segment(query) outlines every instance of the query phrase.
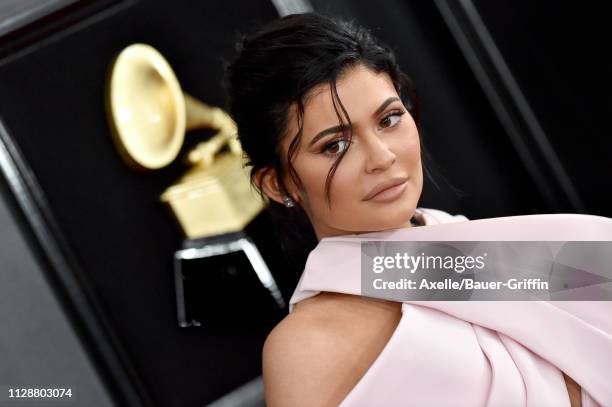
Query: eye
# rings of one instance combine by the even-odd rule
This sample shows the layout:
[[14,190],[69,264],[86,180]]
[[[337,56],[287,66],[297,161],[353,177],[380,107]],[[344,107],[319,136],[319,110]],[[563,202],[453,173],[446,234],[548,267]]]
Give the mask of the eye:
[[[349,144],[349,140],[345,139],[338,139],[336,140],[331,142],[325,145],[322,151],[323,152],[327,153],[334,156],[342,153],[347,149]],[[339,150],[336,149],[337,146],[341,146],[341,149]]]
[[386,116],[381,120],[381,124],[383,124],[382,128],[389,127],[393,127],[401,120],[401,116],[407,112],[402,110],[398,110],[392,112]]

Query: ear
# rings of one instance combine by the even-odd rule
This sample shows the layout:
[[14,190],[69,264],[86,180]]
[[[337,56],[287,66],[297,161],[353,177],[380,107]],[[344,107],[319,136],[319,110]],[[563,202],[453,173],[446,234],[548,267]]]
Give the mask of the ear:
[[[283,198],[285,194],[278,183],[277,177],[277,173],[276,169],[272,168],[267,168],[261,169],[254,175],[255,182],[263,192],[266,195],[271,199],[281,204],[284,204]],[[291,193],[291,189],[289,189],[289,193],[292,199],[297,202],[296,194]]]

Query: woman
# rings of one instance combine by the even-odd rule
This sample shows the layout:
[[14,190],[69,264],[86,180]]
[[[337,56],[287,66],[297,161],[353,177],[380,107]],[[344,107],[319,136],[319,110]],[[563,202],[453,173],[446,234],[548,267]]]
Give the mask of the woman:
[[[286,16],[242,41],[238,56],[228,67],[230,111],[237,124],[241,143],[250,160],[252,182],[259,192],[268,197],[276,221],[303,225],[302,255],[310,257],[290,304],[290,313],[269,335],[263,349],[263,366],[266,400],[269,406],[484,405],[536,405],[538,400],[574,406],[594,402],[570,377],[526,349],[511,354],[518,358],[522,354],[535,368],[501,367],[502,361],[513,361],[500,340],[483,320],[478,343],[470,319],[480,322],[469,309],[445,315],[428,307],[363,296],[348,282],[360,272],[353,267],[344,267],[340,259],[348,254],[350,240],[358,236],[394,237],[378,231],[416,232],[426,225],[464,223],[467,218],[417,206],[423,186],[422,144],[418,133],[418,104],[409,78],[399,69],[391,49],[377,41],[366,29],[341,20],[312,13]],[[470,349],[455,354],[469,354],[471,371],[466,371],[456,380],[452,379],[461,366],[450,367],[454,360],[419,367],[415,375],[432,378],[419,388],[410,388],[411,379],[390,389],[372,383],[388,381],[398,372],[381,362],[382,350],[388,360],[405,335],[403,321],[419,314],[426,323],[420,327],[426,333],[449,328],[452,336],[465,326],[471,327],[464,341]],[[508,368],[508,383],[495,383],[490,372],[501,372]],[[329,248],[329,242],[347,237],[346,251]],[[540,398],[533,396],[533,387],[541,383],[548,385]],[[535,372],[543,378],[525,379],[526,372]],[[436,383],[435,376],[447,376],[449,383]]]

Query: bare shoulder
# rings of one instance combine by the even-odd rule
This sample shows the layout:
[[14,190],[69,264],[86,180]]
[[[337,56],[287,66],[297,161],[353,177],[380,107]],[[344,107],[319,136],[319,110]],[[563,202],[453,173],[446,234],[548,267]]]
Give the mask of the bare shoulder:
[[351,381],[347,381],[346,368],[343,362],[350,358],[350,346],[346,346],[344,335],[339,335],[339,329],[333,318],[326,318],[315,312],[309,312],[303,308],[298,312],[294,312],[283,319],[268,335],[263,348],[263,372],[266,402],[269,407],[284,406],[337,406],[351,389]]

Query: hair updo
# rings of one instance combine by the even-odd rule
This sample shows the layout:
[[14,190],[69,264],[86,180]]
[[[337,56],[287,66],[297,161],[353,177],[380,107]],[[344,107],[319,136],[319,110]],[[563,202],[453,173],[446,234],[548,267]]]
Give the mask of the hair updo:
[[[374,37],[369,30],[353,22],[317,13],[290,14],[272,22],[250,36],[241,36],[237,44],[237,57],[226,66],[225,85],[228,91],[229,113],[238,126],[239,139],[248,158],[246,165],[251,166],[251,184],[264,199],[264,193],[256,183],[254,177],[257,172],[275,169],[279,187],[284,194],[288,195],[283,176],[288,173],[298,188],[303,191],[301,181],[292,164],[292,158],[300,142],[303,126],[304,106],[311,90],[318,85],[330,84],[336,113],[340,123],[349,122],[347,137],[350,141],[350,119],[337,94],[336,83],[349,68],[361,64],[377,73],[387,73],[403,103],[419,127],[419,106],[411,79],[399,67],[392,49]],[[270,199],[268,207],[287,258],[298,263],[302,268],[308,254],[318,243],[307,215],[298,204],[290,209]],[[329,191],[333,174],[350,147],[350,143],[334,162],[325,181],[325,190],[328,204],[331,205]],[[287,134],[291,108],[294,103],[297,107],[297,121],[299,129],[296,135]],[[293,137],[286,156],[280,147],[283,137]]]

